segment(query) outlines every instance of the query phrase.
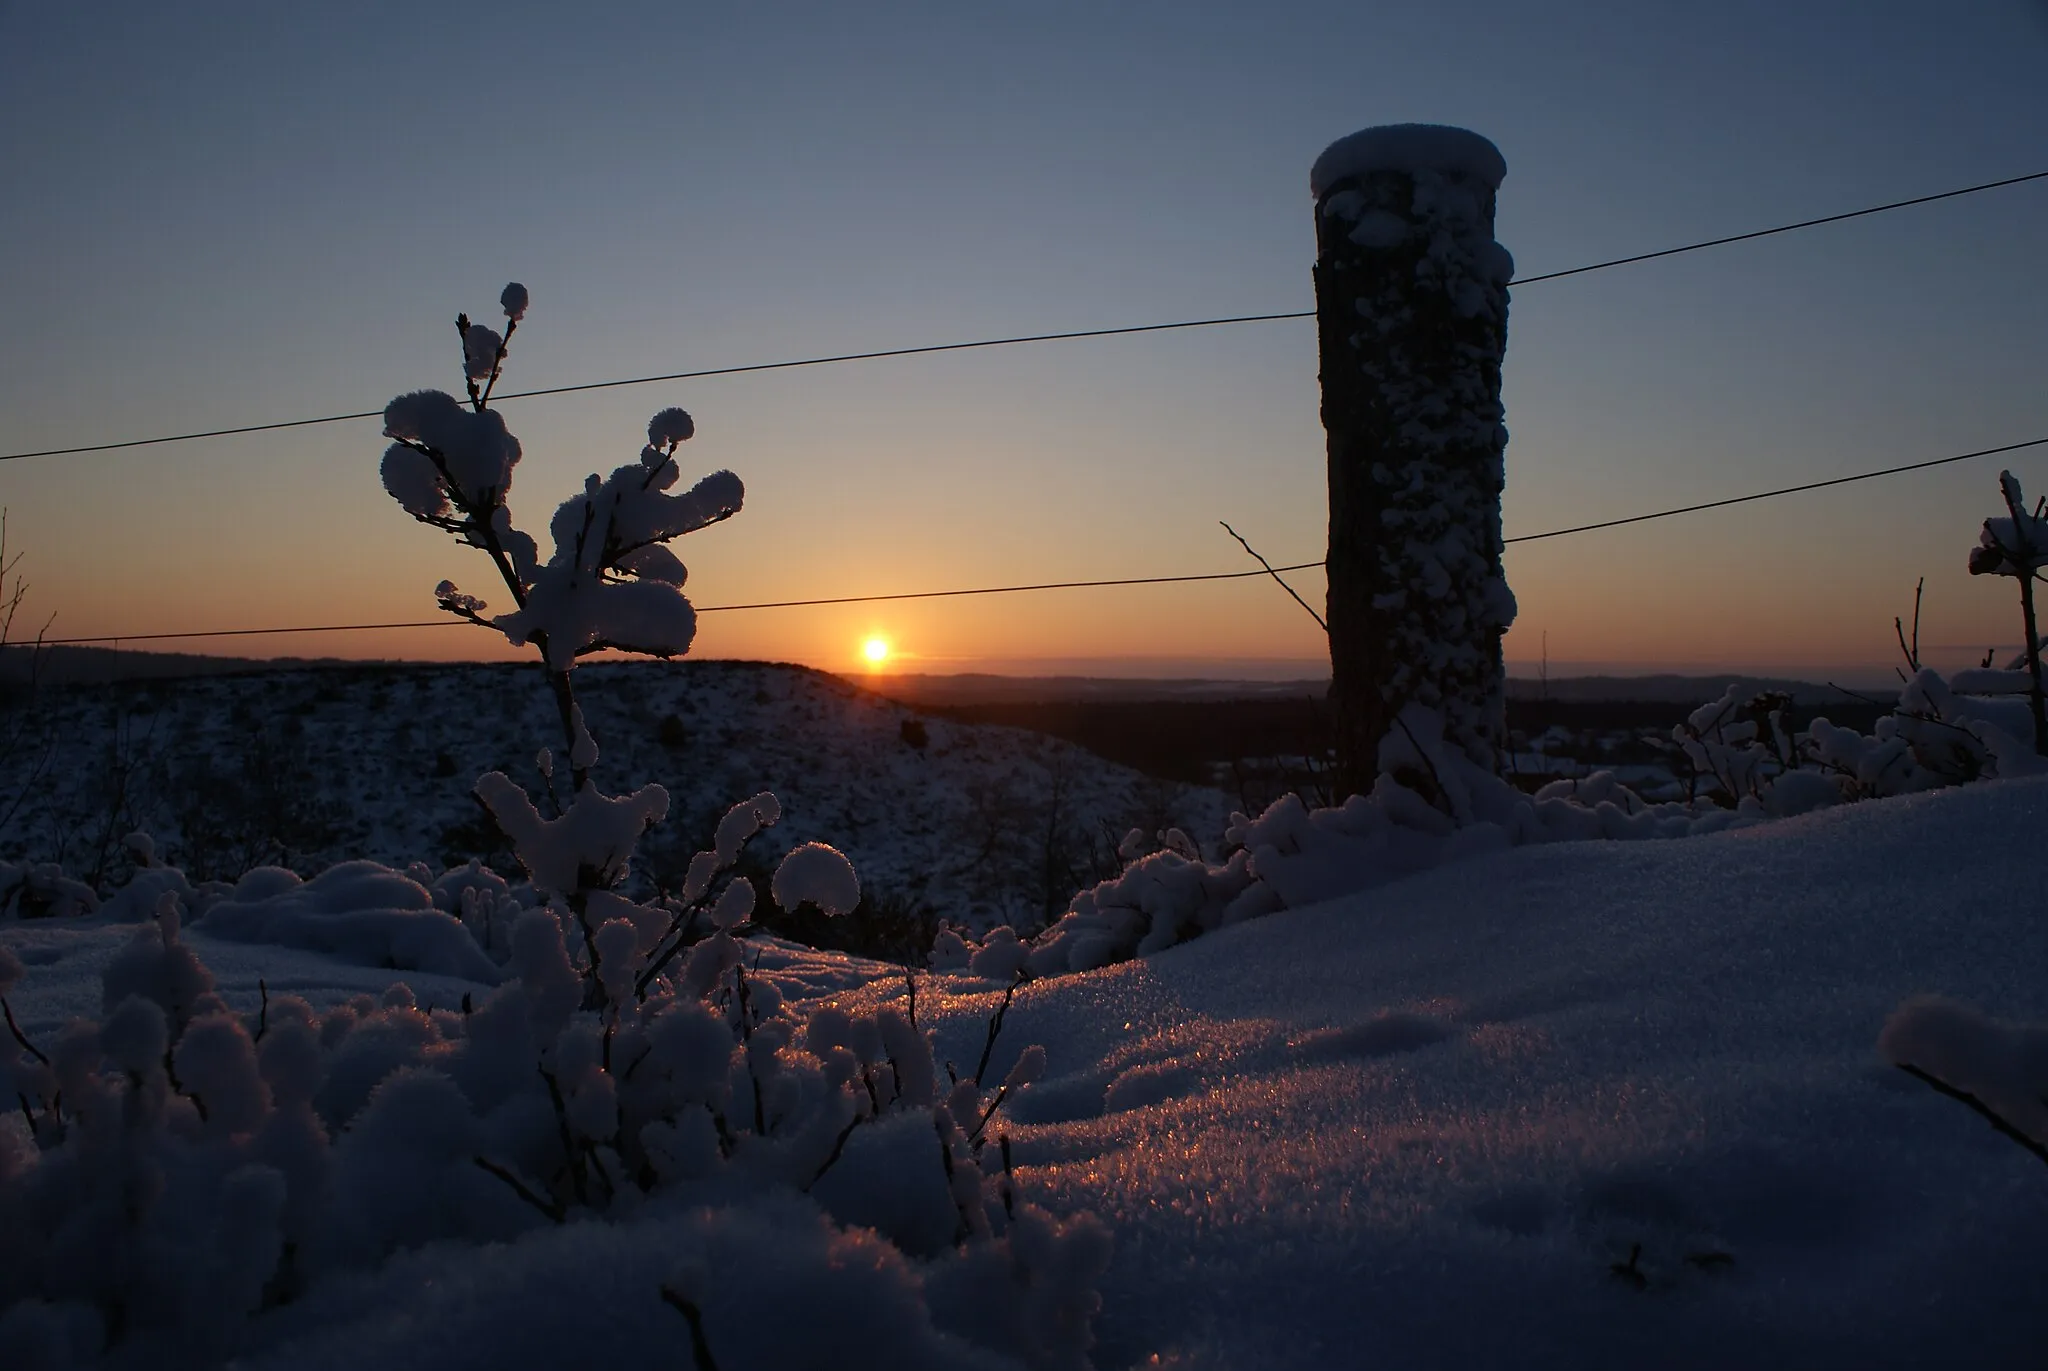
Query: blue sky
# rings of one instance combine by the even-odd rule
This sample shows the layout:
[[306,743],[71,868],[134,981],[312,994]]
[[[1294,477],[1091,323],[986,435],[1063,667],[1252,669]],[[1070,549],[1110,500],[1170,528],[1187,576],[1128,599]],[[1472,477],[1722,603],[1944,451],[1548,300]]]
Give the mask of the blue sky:
[[[0,451],[378,407],[397,390],[458,384],[453,313],[487,314],[507,278],[535,293],[506,378],[516,388],[996,335],[1308,307],[1313,240],[1305,170],[1328,140],[1375,122],[1452,121],[1488,134],[1507,157],[1497,232],[1527,274],[2048,167],[2048,6],[2029,0],[1951,6],[1899,3],[1529,5],[1468,3],[603,6],[0,5],[0,301]],[[748,510],[681,545],[699,603],[1241,568],[1224,517],[1277,562],[1321,556],[1325,515],[1313,328],[1280,323],[708,380],[506,405],[527,450],[512,505],[534,525],[589,472],[629,458],[653,409],[682,403],[700,422],[688,455],[748,480]],[[2044,182],[1805,233],[1516,290],[1506,371],[1510,535],[2048,434]],[[484,589],[483,568],[393,507],[376,484],[377,425],[364,423],[0,466],[0,490],[40,608],[63,634],[425,618],[442,575]],[[1886,660],[1891,623],[1925,573],[1929,641],[2014,642],[2009,588],[1970,582],[1962,558],[1995,498],[1996,461],[1509,551],[1523,614],[1509,656],[1625,665],[1834,668]],[[924,669],[1152,666],[1316,657],[1318,630],[1275,587],[1243,584],[706,617],[698,651],[848,665],[861,638],[881,632]],[[263,651],[447,656],[492,652],[478,632],[270,641]],[[2048,490],[2048,456],[2010,460],[2029,488]]]

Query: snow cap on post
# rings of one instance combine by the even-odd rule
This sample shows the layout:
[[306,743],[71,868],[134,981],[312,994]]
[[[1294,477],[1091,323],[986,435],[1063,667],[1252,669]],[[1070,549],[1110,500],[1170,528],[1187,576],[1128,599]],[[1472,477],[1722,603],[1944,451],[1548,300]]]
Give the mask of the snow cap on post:
[[1505,160],[1492,142],[1481,135],[1455,126],[1427,124],[1396,124],[1368,128],[1332,142],[1317,159],[1310,173],[1311,196],[1319,200],[1340,184],[1380,170],[1410,174],[1433,171],[1466,178],[1497,191],[1506,174]]

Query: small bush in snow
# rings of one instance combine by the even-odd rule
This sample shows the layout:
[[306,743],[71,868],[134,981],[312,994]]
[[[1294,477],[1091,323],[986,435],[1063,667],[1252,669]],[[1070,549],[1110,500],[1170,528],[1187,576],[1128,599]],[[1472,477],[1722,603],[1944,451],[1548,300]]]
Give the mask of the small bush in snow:
[[[2048,770],[2048,738],[2031,583],[2048,563],[2048,501],[2029,513],[2009,472],[2000,478],[2009,517],[1988,520],[1968,563],[1973,574],[2013,575],[2020,581],[2027,648],[2009,669],[1960,671],[1951,680],[1920,666],[1915,653],[1895,708],[1867,736],[1818,718],[1800,734],[1786,723],[1787,696],[1769,693],[1746,698],[1736,686],[1693,712],[1671,735],[1694,772],[1689,800],[1652,805],[1604,770],[1584,779],[1554,781],[1526,797],[1444,741],[1442,720],[1428,709],[1405,709],[1380,749],[1378,779],[1370,793],[1313,810],[1295,795],[1283,796],[1256,818],[1233,813],[1218,864],[1171,842],[1075,897],[1066,913],[1022,953],[1029,974],[1079,971],[1150,953],[1237,921],[1342,895],[1456,858],[1512,845],[1573,839],[1680,837],[1788,817],[1835,804]],[[933,965],[948,970],[1009,965],[1011,938],[975,946],[948,932],[934,946]],[[1128,838],[1119,855],[1127,861],[1139,851]]]
[[2025,666],[2026,689],[2035,752],[2048,757],[2048,697],[2044,697],[2041,647],[2032,586],[2048,563],[2048,499],[2040,500],[2029,513],[2019,482],[2010,472],[2001,472],[2000,487],[2008,515],[1984,520],[1978,546],[1971,551],[1968,568],[1972,575],[2001,575],[2013,577],[2018,584],[2022,611],[2024,648],[2015,668]]
[[42,642],[49,624],[26,640],[16,624],[26,601],[29,586],[19,566],[25,554],[9,547],[7,511],[0,507],[0,664],[8,668],[0,673],[0,768],[11,777],[0,789],[0,827],[4,827],[36,792],[56,753],[56,733],[34,707],[47,652]]
[[[476,786],[528,879],[518,888],[476,862],[441,875],[344,862],[308,882],[278,867],[199,889],[140,847],[136,878],[108,904],[137,928],[104,972],[102,1018],[73,1021],[44,1048],[19,1030],[6,998],[25,968],[0,946],[0,1096],[21,1104],[0,1126],[0,1347],[42,1366],[81,1364],[130,1339],[213,1360],[261,1336],[260,1314],[341,1271],[375,1268],[431,1243],[511,1242],[595,1218],[656,1221],[689,1259],[647,1288],[686,1312],[704,1358],[722,1344],[737,1365],[759,1339],[701,1298],[715,1260],[768,1233],[810,1285],[796,1300],[886,1298],[900,1316],[865,1319],[868,1355],[949,1364],[1085,1367],[1108,1236],[1089,1215],[1059,1222],[1019,1197],[998,1111],[1043,1070],[1044,1052],[1030,1047],[988,1085],[940,1067],[912,1009],[797,1008],[742,948],[759,895],[735,870],[750,839],[781,816],[770,792],[731,807],[676,889],[642,904],[622,893],[640,837],[669,806],[659,785],[608,796],[590,778],[597,756],[570,683],[577,659],[609,646],[669,655],[687,649],[695,626],[669,540],[736,512],[740,482],[724,472],[675,497],[675,449],[695,428],[681,409],[656,413],[640,461],[589,482],[556,512],[547,563],[503,504],[521,448],[487,403],[529,299],[517,284],[504,291],[505,333],[460,320],[469,407],[438,391],[401,396],[387,411],[386,488],[417,518],[488,554],[517,608],[502,615],[445,581],[436,596],[449,612],[539,647],[557,702],[568,764],[566,787],[543,750],[538,797],[495,770]],[[216,937],[292,945],[461,976],[487,988],[453,1006],[422,1009],[405,983],[325,1009],[265,990],[254,1013],[234,1013],[180,932],[193,915]],[[842,919],[862,902],[859,878],[839,851],[807,842],[784,856],[767,884],[776,905]],[[44,868],[0,867],[0,895],[26,914],[90,907],[93,891]],[[814,1364],[835,1344],[828,1329],[808,1340]]]
[[[129,1336],[162,1336],[217,1356],[261,1332],[249,1320],[338,1271],[368,1269],[429,1243],[501,1241],[599,1216],[660,1218],[716,1247],[716,1236],[779,1190],[839,1225],[871,1230],[912,1261],[937,1327],[1039,1366],[1083,1366],[1106,1237],[1091,1218],[1057,1222],[1019,1197],[999,1125],[1002,1105],[1043,1071],[1044,1052],[1029,1047],[987,1085],[939,1066],[927,1033],[893,1004],[855,1014],[825,1004],[800,1014],[774,980],[749,971],[740,939],[748,897],[723,896],[710,911],[715,931],[680,955],[618,918],[599,928],[597,960],[580,963],[565,923],[546,907],[522,909],[510,926],[509,980],[473,1004],[424,1010],[403,984],[321,1010],[293,996],[267,996],[253,1013],[233,1013],[181,933],[183,899],[170,889],[103,973],[103,1017],[74,1023],[45,1046],[16,1031],[0,1042],[0,1087],[22,1104],[0,1127],[0,1346],[39,1345],[52,1366],[86,1361]],[[846,873],[821,857],[789,878],[809,899],[843,900]],[[450,873],[466,907],[500,894],[475,872]],[[761,796],[737,809],[727,834],[742,843],[768,808]],[[25,969],[0,946],[0,1007]],[[746,1334],[711,1310],[713,1338],[745,1348]],[[846,1236],[825,1224],[812,1241],[836,1246]]]

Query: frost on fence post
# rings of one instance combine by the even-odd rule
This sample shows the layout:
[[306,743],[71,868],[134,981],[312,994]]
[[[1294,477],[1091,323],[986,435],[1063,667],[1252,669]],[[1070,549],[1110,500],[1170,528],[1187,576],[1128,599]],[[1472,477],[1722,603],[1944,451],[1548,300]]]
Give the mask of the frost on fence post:
[[1330,506],[1327,601],[1340,784],[1345,793],[1365,793],[1375,781],[1381,744],[1392,730],[1428,719],[1411,707],[1440,717],[1445,741],[1491,769],[1505,731],[1502,637],[1516,610],[1501,567],[1500,499],[1504,483],[1501,381],[1512,258],[1493,238],[1495,195],[1506,168],[1495,146],[1475,133],[1443,126],[1400,125],[1367,129],[1331,144],[1310,173],[1319,245],[1315,273]]

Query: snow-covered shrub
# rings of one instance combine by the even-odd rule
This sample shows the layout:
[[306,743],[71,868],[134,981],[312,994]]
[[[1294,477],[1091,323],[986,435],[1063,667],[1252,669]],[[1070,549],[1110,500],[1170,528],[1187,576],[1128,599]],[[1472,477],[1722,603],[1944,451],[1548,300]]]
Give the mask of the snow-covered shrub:
[[[922,968],[934,941],[948,925],[937,906],[922,895],[914,883],[910,889],[876,889],[864,883],[860,902],[849,916],[836,917],[807,902],[792,912],[764,899],[755,918],[759,927],[770,935],[823,950],[847,953],[856,957]],[[760,891],[768,890],[772,876],[747,873]]]
[[1999,487],[2008,517],[1986,519],[1968,558],[1969,574],[2013,576],[2020,588],[2024,636],[2022,651],[2003,669],[1993,668],[1988,653],[1983,667],[1960,671],[1945,679],[1919,662],[1917,599],[1912,647],[1899,635],[1909,669],[1897,708],[1867,738],[1817,718],[1802,743],[1802,759],[1838,780],[1851,799],[1897,794],[1972,781],[2038,774],[2048,762],[2048,722],[2045,718],[2038,631],[2031,587],[2048,561],[2048,501],[2028,512],[2018,480],[2002,471]]
[[1893,714],[1880,718],[1870,736],[1834,726],[1825,718],[1816,718],[1802,739],[1802,760],[1840,782],[1846,798],[1874,798],[1984,780],[2037,774],[2043,763],[2021,738],[2027,727],[2025,702],[2012,698],[2007,677],[2020,674],[1975,670],[1959,672],[1950,680],[1929,668],[1921,668],[1905,683]]
[[27,804],[50,769],[57,750],[56,730],[35,706],[48,651],[43,642],[49,623],[32,637],[25,637],[16,624],[27,600],[28,582],[19,567],[26,553],[10,547],[6,508],[0,508],[0,668],[0,736],[0,827],[4,827]]
[[2044,695],[2041,645],[2032,586],[2048,563],[2048,499],[2040,500],[2029,513],[2019,482],[2009,471],[2001,473],[2000,486],[2008,516],[1984,520],[1978,546],[1971,551],[1968,568],[1972,575],[2000,575],[2013,577],[2019,586],[2023,623],[2023,650],[2013,668],[2026,667],[2025,690],[2035,753],[2048,757],[2048,695]]
[[[509,1242],[598,1219],[656,1221],[678,1246],[709,1255],[740,1249],[749,1226],[810,1231],[808,1276],[842,1306],[873,1290],[878,1251],[896,1296],[923,1291],[915,1327],[878,1327],[866,1353],[944,1344],[947,1364],[1085,1367],[1108,1236],[1090,1215],[1059,1222],[1019,1196],[999,1111],[1045,1067],[1037,1047],[991,1073],[1000,1010],[973,1077],[941,1065],[910,1001],[851,1012],[828,1003],[800,1012],[776,978],[749,967],[743,944],[759,896],[735,871],[745,846],[782,811],[767,791],[730,808],[676,890],[639,903],[624,893],[638,840],[669,806],[659,785],[608,796],[590,778],[597,756],[570,684],[577,658],[607,646],[680,653],[694,629],[668,539],[735,512],[740,484],[724,472],[676,498],[674,450],[695,428],[680,409],[655,414],[642,462],[591,482],[555,515],[553,560],[543,564],[502,503],[520,447],[486,405],[528,294],[509,286],[504,335],[461,321],[470,409],[435,391],[400,397],[387,412],[386,488],[414,515],[489,553],[519,608],[487,619],[483,602],[444,583],[437,597],[453,613],[539,647],[559,706],[571,777],[564,800],[544,751],[540,797],[493,771],[476,784],[528,877],[519,888],[474,863],[442,874],[344,862],[309,882],[280,867],[251,870],[231,889],[197,889],[146,858],[124,906],[154,896],[152,913],[104,970],[102,1019],[73,1021],[44,1049],[18,1030],[5,998],[25,969],[0,946],[1,1096],[22,1102],[0,1127],[0,1348],[55,1366],[88,1361],[115,1343],[150,1338],[205,1362],[262,1338],[261,1313],[344,1271],[372,1268],[434,1243]],[[284,943],[457,975],[481,987],[452,1006],[422,1008],[406,984],[323,1008],[266,989],[253,1012],[234,1012],[180,931],[191,914],[215,937]],[[767,885],[776,905],[845,918],[863,898],[850,862],[815,841],[788,852]],[[709,1329],[704,1292],[720,1286],[695,1257],[660,1286],[696,1338],[751,1351],[744,1327]],[[62,891],[53,874],[7,870],[25,890]]]
[[494,985],[501,977],[497,966],[487,954],[489,939],[473,940],[466,926],[435,907],[432,895],[412,878],[370,861],[347,861],[330,867],[308,882],[283,868],[255,868],[225,898],[206,904],[203,917],[208,935],[243,942],[272,944],[322,952],[361,964],[438,973]]
[[[691,415],[672,407],[653,415],[639,460],[588,482],[550,521],[554,555],[544,565],[503,504],[520,446],[486,405],[528,298],[526,290],[507,286],[505,337],[460,319],[471,409],[436,391],[400,397],[387,411],[386,487],[413,516],[489,553],[517,608],[487,620],[483,601],[444,581],[435,594],[445,610],[539,648],[557,701],[570,772],[569,800],[558,795],[551,754],[537,758],[546,789],[539,801],[499,771],[481,777],[476,792],[512,844],[537,908],[475,871],[440,884],[481,946],[502,958],[520,986],[554,988],[529,1012],[531,1036],[559,1129],[560,1153],[543,1194],[487,1160],[477,1162],[544,1214],[631,1198],[629,1186],[701,1179],[738,1151],[744,1133],[782,1146],[750,1145],[749,1165],[806,1190],[837,1162],[858,1125],[892,1111],[932,1118],[959,1240],[994,1235],[985,1197],[984,1132],[1006,1092],[1027,1082],[1016,1073],[988,1100],[971,1079],[938,1098],[928,1041],[889,1010],[877,1011],[872,1028],[812,1019],[812,1065],[792,1061],[793,1027],[772,984],[749,982],[736,937],[755,912],[756,886],[732,874],[749,839],[781,816],[777,797],[765,792],[732,808],[688,866],[680,890],[640,904],[621,894],[639,838],[667,814],[667,791],[651,784],[619,797],[601,793],[590,778],[598,753],[576,703],[570,674],[579,658],[611,647],[665,657],[688,650],[695,616],[681,590],[687,572],[666,544],[738,512],[744,492],[738,477],[719,471],[678,496],[676,450],[696,432]],[[812,841],[786,853],[768,889],[779,908],[843,918],[862,903],[853,867],[834,848]],[[1005,1224],[1017,1213],[1004,1164],[1001,1200]]]
[[97,896],[88,884],[65,875],[58,863],[0,862],[0,915],[24,918],[64,917],[94,912],[98,904]]
[[[537,896],[574,935],[578,965],[587,972],[592,1003],[612,1003],[616,978],[602,969],[602,929],[614,920],[635,931],[635,955],[647,956],[684,926],[686,908],[636,905],[619,895],[641,835],[667,815],[666,789],[652,783],[624,795],[606,795],[591,780],[599,753],[574,696],[572,673],[578,659],[611,648],[665,657],[687,652],[695,631],[695,614],[681,588],[688,573],[667,543],[738,513],[745,493],[737,476],[720,470],[679,495],[676,450],[696,433],[693,419],[680,408],[664,408],[652,417],[640,456],[603,478],[594,473],[551,519],[552,556],[542,563],[535,540],[515,526],[506,501],[523,448],[488,404],[511,340],[531,303],[528,290],[513,282],[500,297],[508,324],[503,335],[458,315],[469,406],[442,391],[418,391],[394,398],[385,411],[384,486],[412,517],[488,554],[515,608],[489,617],[485,601],[444,580],[434,592],[443,610],[539,649],[555,700],[569,771],[566,800],[558,787],[553,753],[544,747],[536,757],[545,792],[537,800],[501,771],[485,773],[475,793],[508,839]],[[507,892],[473,881],[467,905],[456,909],[486,952],[509,959]],[[731,864],[751,830],[730,839],[722,828],[711,874]],[[684,892],[683,907],[701,905],[709,886]],[[776,815],[758,806],[733,810],[772,823]],[[614,956],[624,956],[623,935],[613,935]]]
[[[1972,687],[2005,691],[2003,695],[1965,695],[1925,668],[1903,686],[1897,707],[1867,736],[1818,718],[1802,733],[1789,729],[1782,696],[1744,697],[1736,687],[1692,713],[1673,735],[1697,771],[1692,800],[1649,803],[1609,772],[1550,782],[1528,796],[1442,743],[1434,715],[1412,708],[1382,746],[1381,773],[1371,792],[1333,807],[1312,808],[1295,795],[1283,796],[1255,818],[1233,813],[1219,862],[1170,848],[1141,857],[1116,877],[1079,893],[1061,919],[1029,944],[1028,968],[1039,975],[1082,970],[1154,952],[1231,923],[1348,894],[1442,863],[1513,845],[1583,839],[1678,838],[1780,819],[1856,799],[1894,795],[1971,781],[2039,774],[2048,767],[2020,738],[2023,703],[2012,696],[2014,673],[1960,673]],[[966,969],[982,949],[950,934],[933,948],[935,969]],[[1419,789],[1397,777],[1423,778]]]
[[[1282,796],[1256,818],[1233,813],[1220,863],[1173,842],[1075,897],[1065,915],[1029,944],[1023,963],[1032,975],[1078,971],[1157,951],[1229,923],[1350,893],[1436,864],[1510,845],[1572,839],[1681,837],[1796,815],[1843,802],[2048,771],[2048,745],[2030,583],[2048,563],[2048,500],[2027,513],[2018,484],[2007,472],[2000,481],[2009,517],[1986,520],[1970,571],[2020,579],[2028,649],[2008,669],[1965,671],[1948,681],[1907,652],[1910,667],[1895,708],[1867,736],[1817,717],[1803,733],[1788,724],[1789,696],[1770,692],[1746,698],[1737,685],[1691,713],[1671,734],[1694,773],[1687,801],[1651,804],[1607,772],[1551,782],[1525,797],[1459,748],[1446,745],[1443,718],[1415,705],[1403,710],[1379,748],[1377,780],[1368,794],[1350,796],[1341,806],[1311,808],[1295,795]],[[976,963],[1008,967],[1010,943],[975,945],[949,932],[932,949],[934,967],[985,974]],[[1134,833],[1118,854],[1127,861],[1139,851]]]
[[[740,939],[745,899],[722,898],[710,936],[660,963],[637,954],[638,935],[624,919],[602,925],[595,968],[574,965],[562,922],[547,908],[525,910],[513,931],[509,981],[455,1010],[423,1010],[404,985],[320,1010],[293,996],[267,996],[254,1013],[233,1013],[182,934],[177,896],[166,891],[156,914],[105,967],[101,1021],[74,1021],[46,1049],[19,1034],[0,1042],[0,1087],[23,1105],[0,1129],[0,1328],[36,1333],[57,1366],[85,1360],[127,1336],[158,1336],[222,1353],[260,1332],[247,1321],[336,1271],[368,1268],[431,1242],[500,1241],[598,1215],[658,1215],[685,1227],[730,1223],[726,1209],[766,1190],[790,1191],[839,1224],[873,1230],[913,1260],[918,1278],[973,1302],[930,1312],[940,1326],[1034,1366],[1083,1366],[1106,1239],[1087,1216],[1060,1223],[1021,1200],[999,1130],[1002,1105],[1044,1070],[1043,1050],[1027,1048],[988,1086],[940,1067],[928,1034],[893,1004],[855,1014],[826,1004],[799,1015],[773,978],[749,972]],[[784,897],[837,905],[852,896],[851,871],[818,850],[784,870]],[[761,796],[737,810],[728,834],[748,833],[767,806]],[[0,1005],[24,972],[0,947]],[[602,1007],[584,1009],[592,979],[606,981]]]
[[167,851],[178,866],[197,879],[234,879],[253,866],[272,864],[306,869],[308,855],[342,841],[347,831],[345,808],[313,780],[318,769],[308,751],[304,720],[291,714],[282,718],[254,717],[233,720],[224,737],[204,749],[160,747],[148,765],[150,784],[163,799],[161,809],[177,836]]
[[1703,781],[1732,807],[1746,798],[1760,799],[1773,781],[1798,767],[1797,744],[1783,717],[1791,697],[1780,692],[1767,692],[1745,700],[1739,687],[1731,685],[1720,699],[1695,709],[1671,734],[1694,771],[1694,795]]
[[[1284,795],[1256,817],[1234,813],[1225,834],[1226,859],[1208,863],[1189,843],[1173,843],[1129,865],[1119,876],[1078,894],[1065,916],[1029,944],[1028,967],[1036,976],[1082,970],[1157,951],[1221,926],[1342,895],[1452,860],[1521,843],[1595,837],[1662,837],[1726,826],[1738,817],[1729,810],[1701,813],[1682,805],[1649,806],[1606,776],[1593,777],[1576,796],[1567,782],[1527,797],[1444,740],[1441,720],[1433,711],[1411,705],[1381,745],[1379,777],[1370,793],[1351,796],[1340,806],[1312,809],[1296,795]],[[964,945],[937,949],[940,960],[956,963],[984,952]],[[1411,786],[1398,776],[1414,777],[1430,794]]]

